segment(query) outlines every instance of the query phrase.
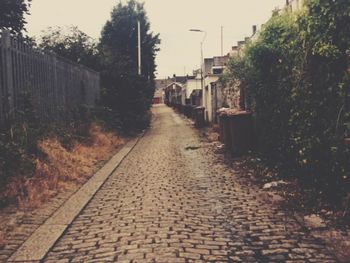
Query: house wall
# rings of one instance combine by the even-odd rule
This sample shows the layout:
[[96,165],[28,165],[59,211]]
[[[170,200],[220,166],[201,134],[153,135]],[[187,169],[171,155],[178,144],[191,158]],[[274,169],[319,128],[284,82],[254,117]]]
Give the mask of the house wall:
[[218,94],[221,95],[218,97],[219,101],[218,106],[219,108],[224,107],[235,108],[239,108],[240,92],[240,83],[234,82],[236,81],[232,81],[223,86],[220,82],[217,85],[217,89],[219,90]]
[[186,87],[184,86],[181,91],[181,103],[182,105],[186,105]]
[[207,122],[212,122],[213,120],[213,116],[212,111],[213,113],[212,107],[213,109],[212,102],[212,87],[211,83],[216,82],[219,78],[219,76],[217,75],[207,75],[204,80],[203,100],[203,105],[205,108],[205,118]]
[[[226,67],[229,60],[229,54],[228,54],[224,56],[216,56],[212,58],[206,58],[204,61],[204,87],[202,91],[203,97],[202,102],[203,102],[202,106],[205,107],[205,118],[207,122],[212,122],[214,117],[213,112],[213,108],[212,95],[213,97],[212,88],[212,83],[217,81],[222,74],[222,72],[225,68]],[[221,72],[219,73],[214,71],[213,69],[219,70]]]
[[205,58],[204,61],[204,65],[203,76],[205,76],[211,74],[212,74],[212,68],[214,65],[214,59],[212,58]]
[[189,99],[193,91],[198,89],[199,91],[201,88],[201,79],[199,78],[195,79],[191,79],[187,80],[186,85],[185,83],[186,93],[186,98]]
[[165,102],[172,103],[181,104],[182,102],[182,92],[183,86],[179,83],[173,83],[169,85],[168,85],[164,91],[165,91]]
[[225,55],[227,56],[219,56],[213,57],[214,62],[213,65],[214,66],[226,66],[228,62],[229,58],[229,55]]
[[289,0],[289,5],[294,13],[294,11],[297,11],[301,9],[299,8],[301,8],[303,4],[303,0]]

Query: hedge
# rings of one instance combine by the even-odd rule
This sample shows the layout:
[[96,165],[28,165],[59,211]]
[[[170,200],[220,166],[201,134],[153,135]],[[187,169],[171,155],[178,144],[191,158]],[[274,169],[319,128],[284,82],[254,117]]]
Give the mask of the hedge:
[[[350,35],[350,6],[348,0],[306,0],[305,7],[300,11],[296,13],[286,9],[280,13],[275,13],[261,31],[257,39],[246,46],[243,57],[232,59],[230,72],[231,77],[240,79],[246,89],[248,105],[255,115],[259,137],[259,150],[269,164],[282,170],[291,177],[298,178],[303,184],[317,188],[321,194],[338,204],[350,191],[350,146],[344,145],[344,138],[350,136],[350,80],[349,73]],[[241,67],[239,71],[234,71],[237,66]]]

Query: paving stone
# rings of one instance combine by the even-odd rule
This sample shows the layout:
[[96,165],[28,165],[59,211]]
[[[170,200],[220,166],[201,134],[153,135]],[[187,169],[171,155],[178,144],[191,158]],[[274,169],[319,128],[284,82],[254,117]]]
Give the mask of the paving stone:
[[[155,117],[151,127],[128,156],[112,174],[47,255],[43,262],[48,262],[55,259],[71,261],[86,257],[86,262],[112,261],[123,262],[249,262],[308,262],[335,261],[324,245],[301,230],[299,224],[291,219],[286,220],[286,214],[282,209],[265,202],[258,188],[244,186],[239,183],[239,171],[232,170],[216,156],[187,121],[179,117],[174,121],[176,114],[170,109],[160,105],[154,109]],[[185,150],[190,145],[202,146],[195,150]],[[85,255],[77,255],[78,250]]]

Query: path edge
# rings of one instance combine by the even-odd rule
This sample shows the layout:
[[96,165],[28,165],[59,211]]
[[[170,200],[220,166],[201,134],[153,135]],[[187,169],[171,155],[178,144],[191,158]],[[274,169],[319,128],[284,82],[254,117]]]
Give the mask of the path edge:
[[40,226],[30,235],[27,239],[10,257],[7,262],[42,261],[50,250],[56,243],[75,219],[93,198],[98,191],[132,151],[144,136],[148,129],[146,129],[135,138],[129,141],[100,169],[68,199]]

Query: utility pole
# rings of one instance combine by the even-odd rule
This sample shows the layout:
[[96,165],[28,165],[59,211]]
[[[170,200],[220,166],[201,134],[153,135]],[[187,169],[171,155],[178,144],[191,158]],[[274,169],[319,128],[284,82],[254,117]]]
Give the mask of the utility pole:
[[141,27],[139,19],[138,22],[138,73],[140,76],[142,72],[141,59]]
[[221,56],[223,56],[223,26],[221,26]]
[[[197,29],[190,29],[190,31],[195,32],[205,33],[204,34],[204,36],[200,44],[201,54],[201,64],[200,62],[201,68],[201,88],[203,93],[203,98],[205,98],[204,80],[204,69],[203,69],[205,65],[204,66],[203,49],[203,44],[206,38],[207,34],[207,32],[203,30]],[[205,105],[203,99],[203,106]]]

